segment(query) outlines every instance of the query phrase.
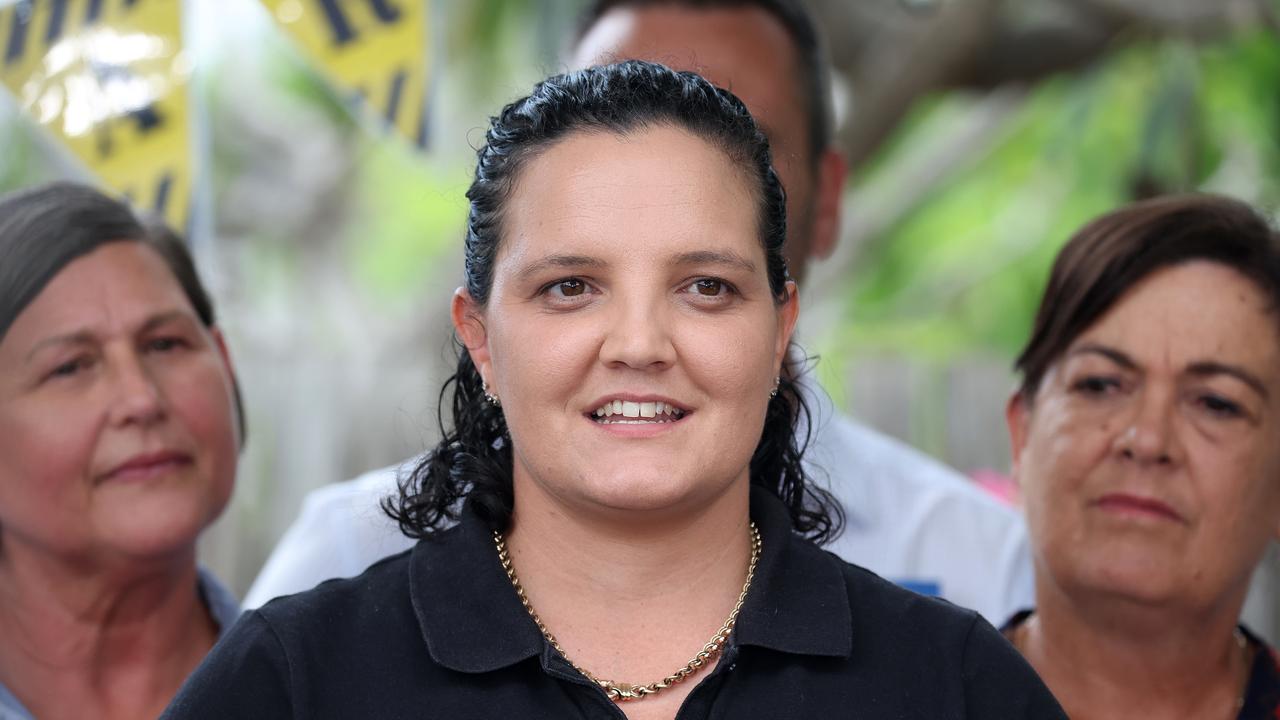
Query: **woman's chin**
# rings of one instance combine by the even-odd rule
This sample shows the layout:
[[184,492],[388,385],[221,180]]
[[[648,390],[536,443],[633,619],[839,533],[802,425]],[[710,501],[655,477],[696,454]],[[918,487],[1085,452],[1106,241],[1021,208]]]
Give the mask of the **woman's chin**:
[[200,533],[210,525],[216,517],[199,505],[180,508],[169,507],[141,509],[131,517],[110,516],[97,518],[95,524],[96,544],[109,556],[129,557],[138,560],[167,558],[190,553],[195,546]]
[[585,497],[591,504],[609,511],[651,514],[655,516],[675,514],[687,509],[692,510],[705,508],[724,488],[708,483],[669,476],[656,477],[651,473],[637,473],[618,474],[593,481],[589,487],[583,488]]
[[1097,561],[1068,571],[1066,583],[1077,587],[1071,594],[1146,607],[1157,607],[1191,600],[1187,592],[1188,584],[1186,563],[1174,557],[1161,557],[1148,554],[1116,552],[1105,557],[1097,556]]

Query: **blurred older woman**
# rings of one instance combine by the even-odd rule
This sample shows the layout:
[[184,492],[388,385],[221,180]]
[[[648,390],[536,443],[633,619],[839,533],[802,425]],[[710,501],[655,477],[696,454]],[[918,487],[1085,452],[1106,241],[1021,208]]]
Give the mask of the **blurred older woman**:
[[1073,718],[1276,718],[1280,707],[1280,679],[1273,651],[1237,622],[1253,569],[1280,528],[1280,242],[1265,221],[1241,203],[1209,195],[1139,202],[1084,226],[1058,256],[1028,345],[1017,362],[1024,380],[1007,407],[1016,475],[1023,489],[1036,566],[1036,609],[1016,615],[1004,631],[1036,668]]
[[196,564],[195,539],[221,513],[231,493],[240,439],[238,404],[230,363],[207,296],[181,243],[163,229],[144,227],[126,206],[84,186],[57,184],[0,198],[0,639],[0,718],[154,718],[238,613],[236,601]]

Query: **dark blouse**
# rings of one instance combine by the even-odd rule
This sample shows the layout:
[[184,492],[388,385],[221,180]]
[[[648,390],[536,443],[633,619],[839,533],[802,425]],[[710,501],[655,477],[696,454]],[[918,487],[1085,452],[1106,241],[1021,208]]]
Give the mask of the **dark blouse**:
[[[459,525],[375,565],[354,579],[328,581],[312,591],[276,600],[245,616],[199,667],[164,714],[163,718],[374,718],[509,719],[623,718],[620,709],[549,646],[519,601],[499,563],[489,531],[475,514],[465,510]],[[752,515],[762,534],[763,546],[756,576],[732,636],[714,670],[700,677],[678,713],[679,720],[765,718],[962,719],[1066,718],[1052,696],[1021,656],[977,613],[905,591],[794,536],[782,503],[764,493],[752,492]]]
[[[1237,720],[1280,720],[1280,657],[1272,647],[1241,624],[1239,628],[1251,650],[1254,658],[1243,701]],[[1034,610],[1023,610],[1014,615],[1000,630],[1011,642],[1017,628],[1031,616]]]

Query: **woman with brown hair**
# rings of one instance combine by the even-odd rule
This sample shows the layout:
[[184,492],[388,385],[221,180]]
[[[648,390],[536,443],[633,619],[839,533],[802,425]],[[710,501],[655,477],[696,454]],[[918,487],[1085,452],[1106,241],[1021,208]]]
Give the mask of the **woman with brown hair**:
[[1083,227],[1056,259],[1030,341],[1017,362],[1023,381],[1007,406],[1015,474],[1024,495],[1036,569],[1036,608],[1013,617],[1004,632],[1035,667],[1073,718],[1275,718],[1280,707],[1280,678],[1273,650],[1237,622],[1252,571],[1280,527],[1280,240],[1251,208],[1227,198],[1199,195],[1152,200],[1122,208]]
[[236,599],[196,563],[196,538],[224,510],[232,489],[243,428],[233,373],[209,298],[181,241],[163,228],[145,225],[126,205],[86,186],[60,183],[0,197],[0,718],[11,720],[74,718],[154,718],[239,612]]

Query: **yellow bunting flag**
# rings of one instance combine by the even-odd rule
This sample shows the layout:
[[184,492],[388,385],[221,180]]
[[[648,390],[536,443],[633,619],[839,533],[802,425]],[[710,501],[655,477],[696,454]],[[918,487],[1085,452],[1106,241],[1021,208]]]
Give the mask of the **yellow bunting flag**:
[[413,144],[423,148],[426,142],[425,114],[428,70],[426,37],[429,0],[261,0],[273,16],[301,46],[307,56],[322,67],[323,71],[340,90],[361,101],[367,112],[394,127]]
[[185,227],[190,199],[191,168],[189,163],[187,82],[190,68],[182,46],[180,0],[22,0],[0,8],[0,81],[15,97],[21,110],[50,133],[111,188],[130,196],[139,207],[157,210],[174,227]]

